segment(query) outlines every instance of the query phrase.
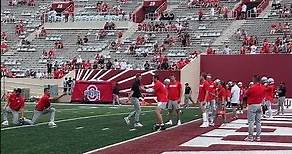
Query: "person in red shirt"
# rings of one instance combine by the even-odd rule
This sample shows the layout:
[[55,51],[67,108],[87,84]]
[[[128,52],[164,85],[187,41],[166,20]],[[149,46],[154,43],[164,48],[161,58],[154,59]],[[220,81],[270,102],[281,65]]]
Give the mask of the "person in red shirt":
[[206,77],[207,83],[205,83],[204,88],[206,90],[206,94],[204,100],[208,109],[209,109],[209,113],[212,113],[209,115],[208,113],[207,116],[208,121],[204,126],[204,122],[202,126],[202,127],[206,126],[204,127],[214,126],[214,119],[216,115],[216,100],[215,102],[216,94],[216,87],[214,83],[211,79],[212,79],[211,75],[207,75]]
[[19,112],[21,112],[21,116],[23,119],[24,115],[24,98],[25,97],[21,96],[21,89],[17,88],[19,89],[14,90],[14,91],[8,98],[8,100],[6,104],[4,105],[3,110],[3,119],[4,121],[2,123],[3,126],[7,126],[9,125],[7,115],[8,117],[8,113],[12,113],[13,117],[13,119],[12,123],[15,125],[19,125]]
[[265,105],[267,106],[268,112],[268,118],[272,118],[272,107],[271,109],[273,98],[274,100],[275,90],[274,80],[273,78],[269,78],[267,81],[267,83],[265,87]]
[[225,83],[222,81],[218,80],[216,83],[218,84],[216,90],[216,100],[218,107],[218,115],[223,116],[223,123],[226,123],[227,122],[226,117],[226,107],[225,109],[226,101],[226,90]]
[[45,114],[50,113],[50,122],[48,123],[49,127],[56,127],[56,124],[54,123],[55,113],[56,109],[51,106],[51,99],[53,98],[50,98],[50,92],[49,88],[44,88],[44,94],[38,101],[35,107],[34,114],[32,120],[32,125],[36,123],[36,122],[40,116]]
[[167,109],[166,106],[168,101],[168,97],[167,90],[165,85],[159,81],[159,77],[158,75],[154,75],[153,77],[154,87],[152,88],[146,89],[146,92],[150,92],[154,93],[157,97],[157,99],[158,103],[155,111],[156,119],[156,123],[153,128],[154,128],[155,132],[157,130],[164,130],[165,128],[165,126],[163,122],[162,111]]
[[[256,141],[260,141],[261,127],[261,116],[262,112],[261,105],[264,99],[265,95],[265,89],[263,85],[261,84],[260,83],[260,79],[261,80],[259,76],[254,76],[253,79],[254,84],[248,88],[247,92],[246,92],[248,108],[247,114],[248,120],[248,126],[249,124],[248,133],[248,137],[244,140],[249,141],[254,141],[254,138]],[[256,134],[255,139],[253,135],[254,130],[254,125],[256,125]]]
[[170,125],[172,125],[173,124],[171,118],[172,120],[173,113],[176,112],[177,118],[178,120],[177,125],[181,125],[180,114],[179,104],[181,100],[182,92],[182,87],[180,82],[176,80],[175,76],[172,74],[170,77],[170,82],[168,86],[167,85],[168,95],[168,103],[169,117],[169,121],[165,124]]

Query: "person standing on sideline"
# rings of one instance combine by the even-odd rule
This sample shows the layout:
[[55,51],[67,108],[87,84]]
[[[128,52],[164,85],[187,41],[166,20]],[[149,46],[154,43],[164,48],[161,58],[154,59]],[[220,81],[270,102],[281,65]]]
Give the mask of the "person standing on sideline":
[[127,102],[131,100],[131,104],[132,103],[134,107],[134,111],[130,112],[128,116],[123,118],[128,125],[130,124],[130,119],[133,115],[135,119],[134,126],[135,127],[143,127],[143,126],[140,122],[140,118],[141,110],[139,100],[140,97],[142,97],[141,90],[145,90],[144,89],[141,85],[141,82],[142,78],[140,73],[136,74],[136,78],[132,85],[130,94]]
[[168,95],[168,103],[169,117],[169,121],[165,124],[169,125],[173,125],[172,120],[174,112],[176,112],[177,120],[177,125],[181,125],[180,114],[179,104],[181,100],[182,91],[182,87],[180,82],[178,81],[176,81],[175,76],[172,74],[170,77],[170,82],[168,86],[167,85]]
[[240,89],[236,83],[234,82],[230,82],[231,88],[231,96],[230,101],[233,109],[233,113],[234,113],[236,118],[238,118],[238,115],[237,115],[239,111],[236,111],[239,109],[240,101]]
[[113,105],[114,107],[117,102],[119,106],[120,104],[121,106],[120,102],[119,97],[120,92],[120,88],[117,82],[116,82],[113,89]]
[[156,123],[153,128],[155,131],[160,130],[164,130],[165,128],[165,124],[163,122],[162,111],[167,109],[168,96],[166,86],[162,83],[159,81],[159,77],[158,75],[154,75],[153,77],[154,87],[152,88],[146,89],[146,92],[153,93],[157,96],[157,100],[158,100],[157,106],[155,111],[156,119]]
[[189,103],[190,100],[194,105],[194,102],[191,97],[192,93],[191,87],[190,87],[188,83],[185,83],[184,99],[184,108],[188,108],[190,104]]
[[281,112],[282,115],[284,115],[284,105],[286,94],[286,88],[284,83],[282,81],[277,89],[278,101],[278,110],[277,114],[278,116]]
[[[249,128],[248,126],[248,135],[246,139],[245,137],[245,141],[249,141],[251,142],[255,140],[258,141],[260,141],[261,129],[261,116],[262,112],[261,105],[264,99],[265,95],[265,90],[264,86],[260,83],[260,77],[258,76],[254,76],[253,79],[254,85],[253,85],[246,91],[248,109],[247,114]],[[256,134],[255,139],[253,133],[254,131],[254,125],[256,125]]]
[[215,83],[210,79],[212,79],[211,75],[207,75],[206,78],[206,82],[204,84],[205,96],[204,101],[206,105],[207,111],[207,115],[206,120],[207,118],[207,123],[204,123],[206,124],[201,126],[204,127],[214,126],[214,119],[216,115],[216,88]]
[[68,90],[67,84],[67,80],[69,79],[65,78],[65,80],[63,82],[63,90],[64,88],[63,93],[66,94],[67,94],[67,88]]
[[73,81],[71,77],[70,76],[67,82],[67,87],[68,95],[71,95],[72,93],[72,87],[73,89],[72,85],[73,87]]
[[268,113],[268,118],[272,118],[272,102],[274,98],[275,92],[274,79],[272,78],[268,78],[267,83],[267,85],[265,87],[265,104],[267,105]]
[[8,120],[8,113],[12,113],[13,117],[12,123],[15,125],[19,125],[19,112],[21,112],[21,116],[23,119],[24,115],[24,98],[25,97],[21,96],[21,90],[22,89],[18,88],[8,97],[8,100],[6,104],[4,105],[3,110],[3,119],[4,121],[2,123],[3,126],[7,126],[9,125]]
[[199,105],[200,103],[201,112],[202,110],[203,124],[199,127],[208,127],[209,125],[208,116],[207,112],[208,114],[207,108],[208,110],[208,104],[205,102],[204,102],[206,90],[205,89],[206,86],[205,85],[209,83],[206,80],[206,75],[201,75],[199,89],[198,100],[197,98]]
[[40,116],[45,114],[50,113],[50,119],[49,124],[48,122],[49,127],[56,127],[56,124],[54,122],[55,116],[55,112],[56,112],[55,108],[51,106],[51,99],[53,98],[50,98],[50,92],[49,88],[44,88],[44,95],[38,100],[36,105],[35,108],[33,116],[31,123],[33,125],[35,124]]

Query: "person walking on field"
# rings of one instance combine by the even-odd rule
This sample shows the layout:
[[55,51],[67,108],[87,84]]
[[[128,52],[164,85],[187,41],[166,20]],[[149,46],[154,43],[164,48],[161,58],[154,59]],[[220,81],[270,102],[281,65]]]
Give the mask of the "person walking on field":
[[[249,141],[251,142],[255,140],[256,141],[260,141],[261,129],[261,124],[262,110],[261,105],[264,99],[265,95],[265,90],[264,86],[260,83],[260,79],[261,80],[259,76],[254,76],[253,79],[254,85],[253,85],[248,89],[246,93],[247,98],[248,112],[247,110],[248,123],[249,127],[248,128],[248,135],[246,139],[245,137],[245,141]],[[256,134],[254,137],[254,125],[256,125]]]
[[188,108],[190,106],[189,101],[191,101],[194,105],[194,102],[191,97],[192,93],[192,90],[188,83],[185,83],[184,99],[184,108]]
[[130,124],[130,118],[134,116],[134,127],[143,127],[143,126],[140,122],[140,118],[141,110],[139,100],[140,97],[142,97],[141,90],[146,90],[141,86],[141,82],[142,78],[140,73],[136,74],[136,78],[133,84],[132,85],[130,94],[127,102],[131,100],[131,104],[132,103],[134,107],[134,111],[130,112],[128,116],[123,118],[128,125]]
[[278,116],[281,112],[282,115],[284,115],[284,105],[286,94],[286,88],[284,83],[282,82],[281,82],[277,90],[278,100],[278,110],[277,114]]

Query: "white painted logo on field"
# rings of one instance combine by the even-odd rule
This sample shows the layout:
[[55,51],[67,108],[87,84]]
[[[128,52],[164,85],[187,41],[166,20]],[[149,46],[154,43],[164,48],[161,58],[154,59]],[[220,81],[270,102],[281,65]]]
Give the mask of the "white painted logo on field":
[[[252,145],[259,146],[288,147],[292,147],[292,143],[286,143],[280,142],[282,143],[274,142],[253,142],[239,141],[223,140],[224,137],[231,136],[247,136],[248,132],[237,132],[238,129],[243,128],[247,128],[248,127],[246,119],[239,119],[224,125],[220,126],[219,129],[215,129],[201,135],[187,142],[180,145],[180,146],[193,147],[208,147],[212,145]],[[292,137],[292,128],[290,127],[286,127],[266,126],[262,126],[262,128],[276,129],[272,132],[262,132],[261,134],[262,136],[266,135],[278,137],[284,136],[287,137]],[[268,125],[271,124],[292,124],[292,121],[282,121],[286,118],[282,118],[277,120],[277,118],[273,119],[273,121],[263,121],[261,122]]]

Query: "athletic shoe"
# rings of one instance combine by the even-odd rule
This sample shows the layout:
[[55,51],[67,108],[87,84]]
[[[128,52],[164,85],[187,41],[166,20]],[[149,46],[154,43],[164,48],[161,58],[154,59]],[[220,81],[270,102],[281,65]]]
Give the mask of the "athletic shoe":
[[244,141],[251,142],[255,141],[252,139],[254,138],[249,136],[245,138]]
[[165,130],[166,128],[166,126],[165,125],[161,125],[160,128],[160,130]]
[[209,123],[207,122],[203,122],[203,123],[200,127],[204,128],[209,127]]
[[4,126],[8,126],[9,124],[7,120],[6,120],[2,122],[3,127]]
[[172,125],[172,120],[170,120],[166,123],[164,124],[168,125]]
[[56,127],[57,126],[54,122],[50,122],[48,123],[49,127]]
[[130,121],[128,117],[124,117],[124,119],[127,125],[131,124],[130,123]]
[[160,130],[160,125],[154,124],[153,126],[153,130],[156,131]]
[[134,126],[135,127],[143,127],[143,125],[142,124],[138,122],[139,123],[135,123]]
[[215,127],[213,126],[215,125],[214,122],[211,122],[210,124],[209,122],[209,126]]
[[255,137],[255,141],[260,142],[261,140],[260,136],[256,136],[258,137]]
[[178,120],[177,125],[181,125],[181,120]]

